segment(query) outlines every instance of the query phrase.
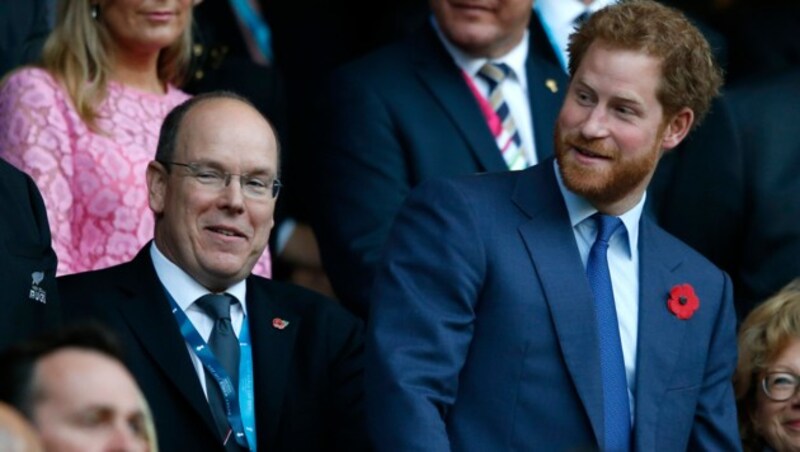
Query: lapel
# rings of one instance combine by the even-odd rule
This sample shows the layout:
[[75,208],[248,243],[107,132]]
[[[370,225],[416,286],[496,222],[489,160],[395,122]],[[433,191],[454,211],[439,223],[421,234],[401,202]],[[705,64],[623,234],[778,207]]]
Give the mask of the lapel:
[[552,131],[562,104],[569,82],[567,75],[561,66],[539,18],[538,14],[534,11],[531,15],[529,27],[529,53],[526,61],[529,101],[535,136],[537,155],[540,162],[554,155]]
[[497,171],[506,170],[507,166],[487,125],[478,105],[458,68],[440,41],[431,24],[427,24],[421,32],[414,36],[412,61],[416,72],[423,86],[427,88],[446,114],[459,130],[473,155],[479,163],[482,171]]
[[530,255],[542,286],[567,368],[593,428],[598,444],[603,444],[602,384],[600,378],[599,344],[592,292],[583,268],[564,202],[557,185],[552,158],[548,159],[537,166],[530,168],[520,175],[511,200],[531,218],[520,226],[519,231]]
[[153,267],[149,252],[150,243],[147,243],[128,266],[131,276],[126,278],[120,278],[120,286],[125,295],[117,307],[139,341],[145,353],[151,356],[177,391],[185,398],[214,434],[218,434],[212,415],[185,343],[172,312],[167,298]]
[[[248,319],[252,341],[255,393],[255,404],[258,441],[260,448],[274,447],[283,410],[288,380],[294,361],[293,354],[300,326],[301,318],[292,307],[291,300],[282,300],[276,283],[260,278],[250,276],[247,281],[247,297]],[[282,329],[278,328],[272,324],[275,318],[289,323]]]
[[644,214],[641,221],[639,242],[640,264],[640,288],[636,390],[636,409],[635,438],[645,440],[648,434],[656,430],[658,403],[665,390],[669,387],[669,379],[677,362],[680,347],[688,322],[679,320],[667,310],[666,304],[671,287],[680,282],[673,275],[681,265],[683,259],[662,242],[661,237],[665,234]]

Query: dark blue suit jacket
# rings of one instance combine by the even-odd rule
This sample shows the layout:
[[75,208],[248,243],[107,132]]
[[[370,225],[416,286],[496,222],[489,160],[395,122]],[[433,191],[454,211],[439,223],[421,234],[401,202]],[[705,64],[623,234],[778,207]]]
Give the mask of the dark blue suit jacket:
[[[580,257],[564,202],[556,182],[552,159],[528,170],[433,181],[414,191],[398,216],[374,285],[367,343],[366,389],[368,426],[378,448],[389,451],[596,450],[603,441],[602,389],[597,331],[592,293]],[[736,364],[735,320],[730,280],[721,270],[642,216],[639,241],[640,294],[634,436],[637,451],[740,450],[731,377]],[[691,283],[701,304],[689,320],[680,320],[667,309],[667,300],[672,287]]]
[[[349,65],[336,74],[332,83],[328,112],[320,123],[329,123],[330,127],[314,161],[318,169],[319,193],[315,200],[315,230],[319,239],[323,262],[336,292],[346,306],[361,316],[366,316],[368,295],[379,254],[398,209],[413,187],[432,177],[507,170],[506,166],[476,101],[457,67],[436,35],[431,25],[427,25],[405,40],[383,49]],[[552,132],[567,84],[567,76],[551,56],[552,49],[534,14],[530,28],[530,48],[527,64],[527,77],[537,152],[540,161],[552,155]]]
[[[360,322],[332,301],[308,290],[251,275],[247,280],[247,311],[252,344],[257,441],[259,450],[278,451],[365,450],[369,447],[363,430],[362,371],[363,342]],[[96,320],[110,327],[121,339],[126,362],[152,408],[161,451],[222,451],[223,447],[210,410],[184,341],[156,273],[146,246],[131,262],[107,269],[57,278],[63,296],[65,316],[68,321]],[[276,317],[289,322],[284,329],[274,328],[272,322]]]

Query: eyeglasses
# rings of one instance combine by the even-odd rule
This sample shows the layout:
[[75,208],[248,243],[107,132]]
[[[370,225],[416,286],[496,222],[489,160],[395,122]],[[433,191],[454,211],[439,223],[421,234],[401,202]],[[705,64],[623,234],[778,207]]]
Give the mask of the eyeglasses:
[[263,175],[235,174],[202,164],[190,163],[183,163],[171,161],[158,161],[164,165],[171,165],[187,168],[189,172],[188,176],[193,178],[200,184],[216,191],[220,191],[229,185],[233,176],[238,176],[241,188],[246,197],[259,200],[263,200],[271,197],[275,199],[278,195],[282,186],[280,180]]
[[769,372],[762,380],[762,389],[766,396],[771,400],[779,402],[786,401],[790,399],[797,393],[800,386],[800,377],[792,373],[786,372]]

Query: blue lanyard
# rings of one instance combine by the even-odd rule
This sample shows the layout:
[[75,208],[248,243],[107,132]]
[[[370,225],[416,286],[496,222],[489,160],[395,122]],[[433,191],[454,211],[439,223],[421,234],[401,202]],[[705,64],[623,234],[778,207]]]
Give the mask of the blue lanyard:
[[241,446],[255,452],[256,448],[256,440],[254,408],[254,392],[252,358],[247,317],[244,318],[239,336],[240,357],[239,374],[239,390],[238,398],[230,377],[215,357],[206,342],[197,331],[182,309],[177,304],[169,292],[165,289],[169,301],[182,335],[209,373],[218,383],[224,399],[227,418],[232,429],[236,442]]
[[267,60],[272,61],[271,34],[269,27],[261,16],[250,4],[248,0],[230,0],[231,5],[238,18],[243,21],[250,33],[262,54]]

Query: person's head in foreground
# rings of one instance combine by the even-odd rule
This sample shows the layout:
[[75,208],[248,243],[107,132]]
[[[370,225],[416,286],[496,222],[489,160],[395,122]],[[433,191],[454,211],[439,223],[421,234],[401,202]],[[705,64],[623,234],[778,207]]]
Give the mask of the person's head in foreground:
[[800,398],[797,393],[800,382],[800,279],[799,277],[751,312],[741,326],[738,343],[739,349],[739,359],[734,381],[743,446],[746,451],[760,451],[772,449],[779,452],[800,450]]
[[663,153],[677,146],[706,113],[713,97],[717,95],[722,81],[721,72],[714,62],[709,45],[700,32],[678,11],[649,0],[625,1],[597,12],[571,36],[569,45],[571,82],[556,125],[555,138],[556,156],[564,183],[571,191],[584,197],[603,213],[618,215],[632,208],[641,198]]
[[62,331],[11,347],[0,355],[0,400],[13,406],[29,419],[40,437],[45,451],[72,452],[133,451],[156,451],[155,436],[150,415],[145,400],[131,375],[121,362],[116,344],[103,329],[93,326],[82,326]]

